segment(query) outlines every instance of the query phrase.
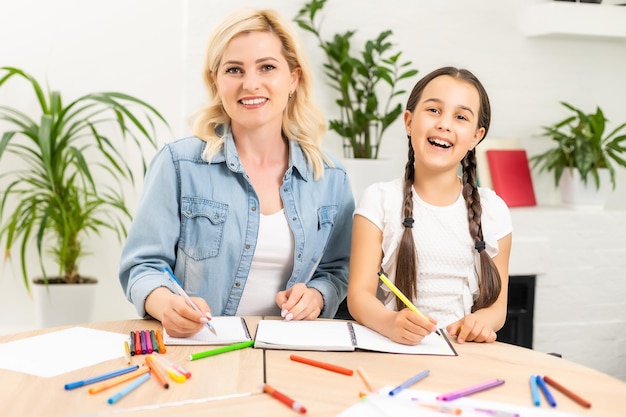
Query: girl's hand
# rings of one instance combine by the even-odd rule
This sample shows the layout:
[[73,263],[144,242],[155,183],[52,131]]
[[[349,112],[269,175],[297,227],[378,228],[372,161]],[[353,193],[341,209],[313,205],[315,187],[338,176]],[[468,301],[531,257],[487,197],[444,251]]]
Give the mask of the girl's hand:
[[286,320],[314,320],[319,316],[324,306],[323,298],[320,292],[313,288],[309,288],[303,283],[298,283],[284,291],[278,292],[275,299],[277,304],[281,310],[281,316]]
[[490,343],[495,341],[497,336],[495,331],[484,322],[479,319],[476,315],[472,313],[464,317],[460,320],[449,325],[446,330],[451,335],[457,335],[457,343],[463,343],[466,341],[483,342]]
[[421,342],[424,337],[437,330],[436,321],[432,318],[423,318],[406,307],[400,311],[394,313],[390,316],[391,320],[384,328],[383,335],[398,343],[409,345],[415,345]]

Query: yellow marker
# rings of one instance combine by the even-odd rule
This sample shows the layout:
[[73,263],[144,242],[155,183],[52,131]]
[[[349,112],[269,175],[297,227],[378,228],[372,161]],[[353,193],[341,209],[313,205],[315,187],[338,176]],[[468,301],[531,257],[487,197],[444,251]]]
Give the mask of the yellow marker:
[[131,364],[131,356],[130,347],[128,341],[125,340],[124,342],[125,356],[128,364]]
[[[428,321],[426,316],[413,305],[413,303],[387,278],[384,274],[379,272],[378,275],[381,281],[401,300],[409,309]],[[437,334],[441,336],[440,331],[436,331]]]

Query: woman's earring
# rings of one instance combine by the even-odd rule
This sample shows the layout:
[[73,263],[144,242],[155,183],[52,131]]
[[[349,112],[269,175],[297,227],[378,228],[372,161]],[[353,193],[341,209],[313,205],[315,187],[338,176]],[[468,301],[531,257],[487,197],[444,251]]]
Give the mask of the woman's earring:
[[294,93],[293,92],[289,92],[288,99],[291,100],[293,96]]

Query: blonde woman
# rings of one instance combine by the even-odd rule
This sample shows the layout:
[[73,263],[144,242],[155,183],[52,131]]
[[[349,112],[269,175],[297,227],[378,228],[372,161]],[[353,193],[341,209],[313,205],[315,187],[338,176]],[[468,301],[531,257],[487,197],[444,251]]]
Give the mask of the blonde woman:
[[[120,280],[126,294],[141,316],[159,319],[169,334],[183,338],[198,332],[212,315],[280,315],[288,321],[333,316],[346,293],[352,217],[354,202],[345,170],[320,148],[327,124],[312,96],[312,74],[301,46],[289,22],[272,10],[242,9],[224,19],[213,31],[208,44],[203,76],[208,90],[208,104],[197,113],[193,136],[167,144],[153,160],[146,176],[143,194],[121,257]],[[203,313],[195,312],[175,291],[161,272],[164,267],[170,267]]]

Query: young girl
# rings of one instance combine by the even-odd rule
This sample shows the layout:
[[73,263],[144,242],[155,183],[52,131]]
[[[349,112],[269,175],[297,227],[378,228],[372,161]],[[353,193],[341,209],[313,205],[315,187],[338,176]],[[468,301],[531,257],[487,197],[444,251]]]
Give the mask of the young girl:
[[[409,97],[404,117],[409,149],[404,178],[369,186],[364,193],[354,215],[348,294],[349,311],[357,321],[400,343],[417,344],[427,335],[439,328],[445,328],[449,335],[457,335],[457,341],[493,342],[506,317],[507,301],[508,267],[512,235],[512,225],[507,205],[491,190],[477,187],[475,148],[486,135],[490,122],[490,104],[487,94],[478,79],[470,71],[445,66],[427,75],[416,84]],[[416,306],[427,318],[422,317],[408,309],[377,277],[381,270]],[[459,178],[459,162],[463,173]]]

